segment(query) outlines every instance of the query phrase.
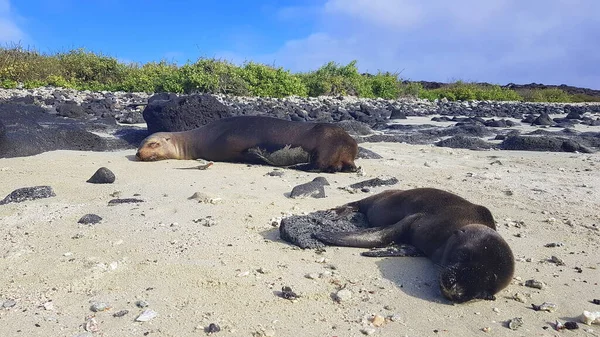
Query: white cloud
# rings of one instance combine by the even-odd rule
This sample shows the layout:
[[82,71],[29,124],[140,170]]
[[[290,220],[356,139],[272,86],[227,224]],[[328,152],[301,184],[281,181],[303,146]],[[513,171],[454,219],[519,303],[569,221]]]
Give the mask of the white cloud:
[[[444,81],[455,79],[482,81],[504,84],[510,82],[522,83],[537,82],[552,84],[568,84],[600,88],[600,46],[593,41],[600,41],[600,0],[490,0],[486,1],[476,0],[327,0],[321,8],[314,32],[304,38],[288,41],[274,53],[252,56],[260,62],[272,62],[295,71],[316,69],[329,61],[345,63],[356,58],[361,71],[404,71],[401,76],[415,80],[429,80]],[[301,9],[294,9],[293,13],[302,13]]]
[[18,17],[11,9],[11,6],[9,0],[0,0],[0,43],[18,43],[27,37],[21,28],[17,25]]

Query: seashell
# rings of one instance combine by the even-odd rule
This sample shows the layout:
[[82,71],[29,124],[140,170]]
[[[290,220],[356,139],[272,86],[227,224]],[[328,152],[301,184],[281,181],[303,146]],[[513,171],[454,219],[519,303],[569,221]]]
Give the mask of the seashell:
[[584,311],[580,318],[581,322],[588,325],[595,324],[600,324],[600,311],[596,312],[594,312]]
[[149,309],[145,309],[136,319],[136,321],[141,322],[146,322],[158,316],[158,313],[153,310]]

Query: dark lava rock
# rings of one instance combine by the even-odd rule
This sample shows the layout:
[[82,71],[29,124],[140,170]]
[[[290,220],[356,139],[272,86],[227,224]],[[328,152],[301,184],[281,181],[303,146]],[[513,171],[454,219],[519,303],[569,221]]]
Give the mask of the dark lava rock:
[[351,135],[368,135],[373,134],[373,131],[370,126],[364,123],[358,121],[352,120],[345,120],[335,123],[335,124],[341,127],[347,132]]
[[435,117],[431,118],[431,121],[438,122],[448,122],[452,121],[452,119],[446,116],[441,116],[439,117]]
[[389,186],[392,185],[396,184],[399,182],[397,178],[393,177],[387,179],[375,178],[349,185],[349,188],[356,189],[361,189],[367,187]]
[[358,149],[358,151],[357,158],[366,159],[379,159],[383,158],[382,156],[370,150],[359,146]]
[[214,323],[210,323],[208,327],[205,328],[205,332],[209,334],[213,334],[221,331],[221,329],[219,325]]
[[11,203],[17,203],[25,201],[46,198],[57,196],[53,190],[50,186],[35,186],[33,187],[26,187],[15,190],[8,195],[2,200],[0,201],[0,205]]
[[168,100],[158,100],[150,98],[149,103],[143,111],[143,117],[147,124],[149,133],[162,132],[171,132],[191,130],[207,124],[218,119],[232,116],[230,109],[217,100],[214,96],[207,94],[194,94],[194,95],[175,97]]
[[95,224],[99,223],[102,219],[103,218],[95,214],[87,214],[83,216],[78,220],[78,223],[85,224]]
[[320,241],[313,237],[314,234],[322,231],[333,232],[348,232],[370,227],[364,214],[357,212],[339,215],[333,211],[328,210],[324,211],[318,211],[305,215],[295,215],[282,219],[279,229],[281,239],[304,249],[322,248],[326,246]]
[[495,147],[495,145],[479,138],[473,137],[469,137],[461,135],[457,136],[454,136],[450,138],[436,142],[435,145],[440,147],[459,148],[475,150],[490,149]]
[[592,151],[573,140],[556,137],[544,136],[509,136],[500,144],[500,148],[506,150],[518,150],[539,151],[562,152],[574,152],[591,153]]
[[455,126],[448,127],[443,129],[439,132],[439,136],[457,136],[461,135],[462,136],[483,137],[490,136],[495,133],[492,132],[483,125],[479,124],[466,123],[462,124],[457,123]]
[[60,116],[71,118],[78,118],[85,117],[89,116],[87,114],[81,106],[74,102],[64,102],[66,103],[59,104],[56,108],[57,114]]
[[115,180],[115,176],[113,172],[107,168],[105,167],[101,167],[96,171],[92,177],[87,180],[87,182],[96,184],[100,184],[113,183]]
[[550,118],[548,114],[544,112],[534,120],[532,124],[537,125],[554,125],[554,121]]
[[[39,154],[47,151],[60,150],[101,151],[135,148],[137,144],[130,143],[126,138],[132,133],[136,133],[140,129],[122,128],[105,119],[85,120],[67,119],[46,113],[40,106],[9,103],[0,103],[0,119],[4,126],[0,139],[0,158],[6,158],[27,156]],[[99,136],[89,131],[117,132],[114,139]]]
[[406,115],[404,111],[396,108],[394,108],[391,110],[391,114],[389,118],[390,119],[407,119]]
[[324,187],[326,185],[330,185],[327,180],[323,177],[316,177],[310,182],[295,186],[292,190],[289,197],[292,198],[305,197],[322,198],[326,198]]
[[145,201],[140,199],[134,198],[116,198],[118,199],[113,199],[108,202],[108,204],[109,206],[121,204],[130,203],[138,203],[143,202]]
[[534,122],[536,119],[535,115],[531,114],[527,114],[521,121],[521,122],[530,124],[534,123]]
[[509,120],[502,119],[500,120],[490,119],[492,120],[485,121],[484,124],[485,126],[490,127],[511,127],[515,125],[515,123]]

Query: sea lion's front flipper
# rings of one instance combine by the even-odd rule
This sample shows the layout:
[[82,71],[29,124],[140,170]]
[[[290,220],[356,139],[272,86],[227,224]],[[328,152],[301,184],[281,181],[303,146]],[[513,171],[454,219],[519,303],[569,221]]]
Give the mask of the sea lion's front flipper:
[[426,256],[422,251],[411,245],[403,244],[398,245],[391,245],[387,247],[381,248],[374,248],[368,251],[361,253],[362,256],[373,257],[422,257]]
[[409,228],[412,223],[422,215],[420,212],[406,217],[391,226],[385,227],[375,227],[352,232],[329,232],[325,231],[313,234],[313,237],[327,244],[341,246],[345,246],[367,248],[381,247],[390,244],[398,238]]

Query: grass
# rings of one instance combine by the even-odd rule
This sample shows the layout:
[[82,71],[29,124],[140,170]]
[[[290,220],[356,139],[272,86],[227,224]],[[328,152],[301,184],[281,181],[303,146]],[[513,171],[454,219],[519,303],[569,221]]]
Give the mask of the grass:
[[516,91],[495,85],[485,85],[458,81],[435,89],[425,89],[420,83],[402,81],[397,73],[381,72],[374,74],[360,74],[355,60],[345,65],[329,62],[316,70],[304,73],[292,73],[287,70],[253,62],[247,62],[239,66],[223,60],[203,58],[180,66],[164,61],[141,64],[125,64],[112,57],[80,49],[50,54],[44,54],[18,46],[0,47],[0,87],[4,88],[54,86],[81,90],[104,91],[199,93],[216,93],[234,95],[249,95],[269,97],[339,95],[352,95],[360,97],[392,99],[408,96],[430,99],[467,100],[521,101],[542,102],[577,102],[600,101],[600,98],[581,94],[571,95],[557,88]]

